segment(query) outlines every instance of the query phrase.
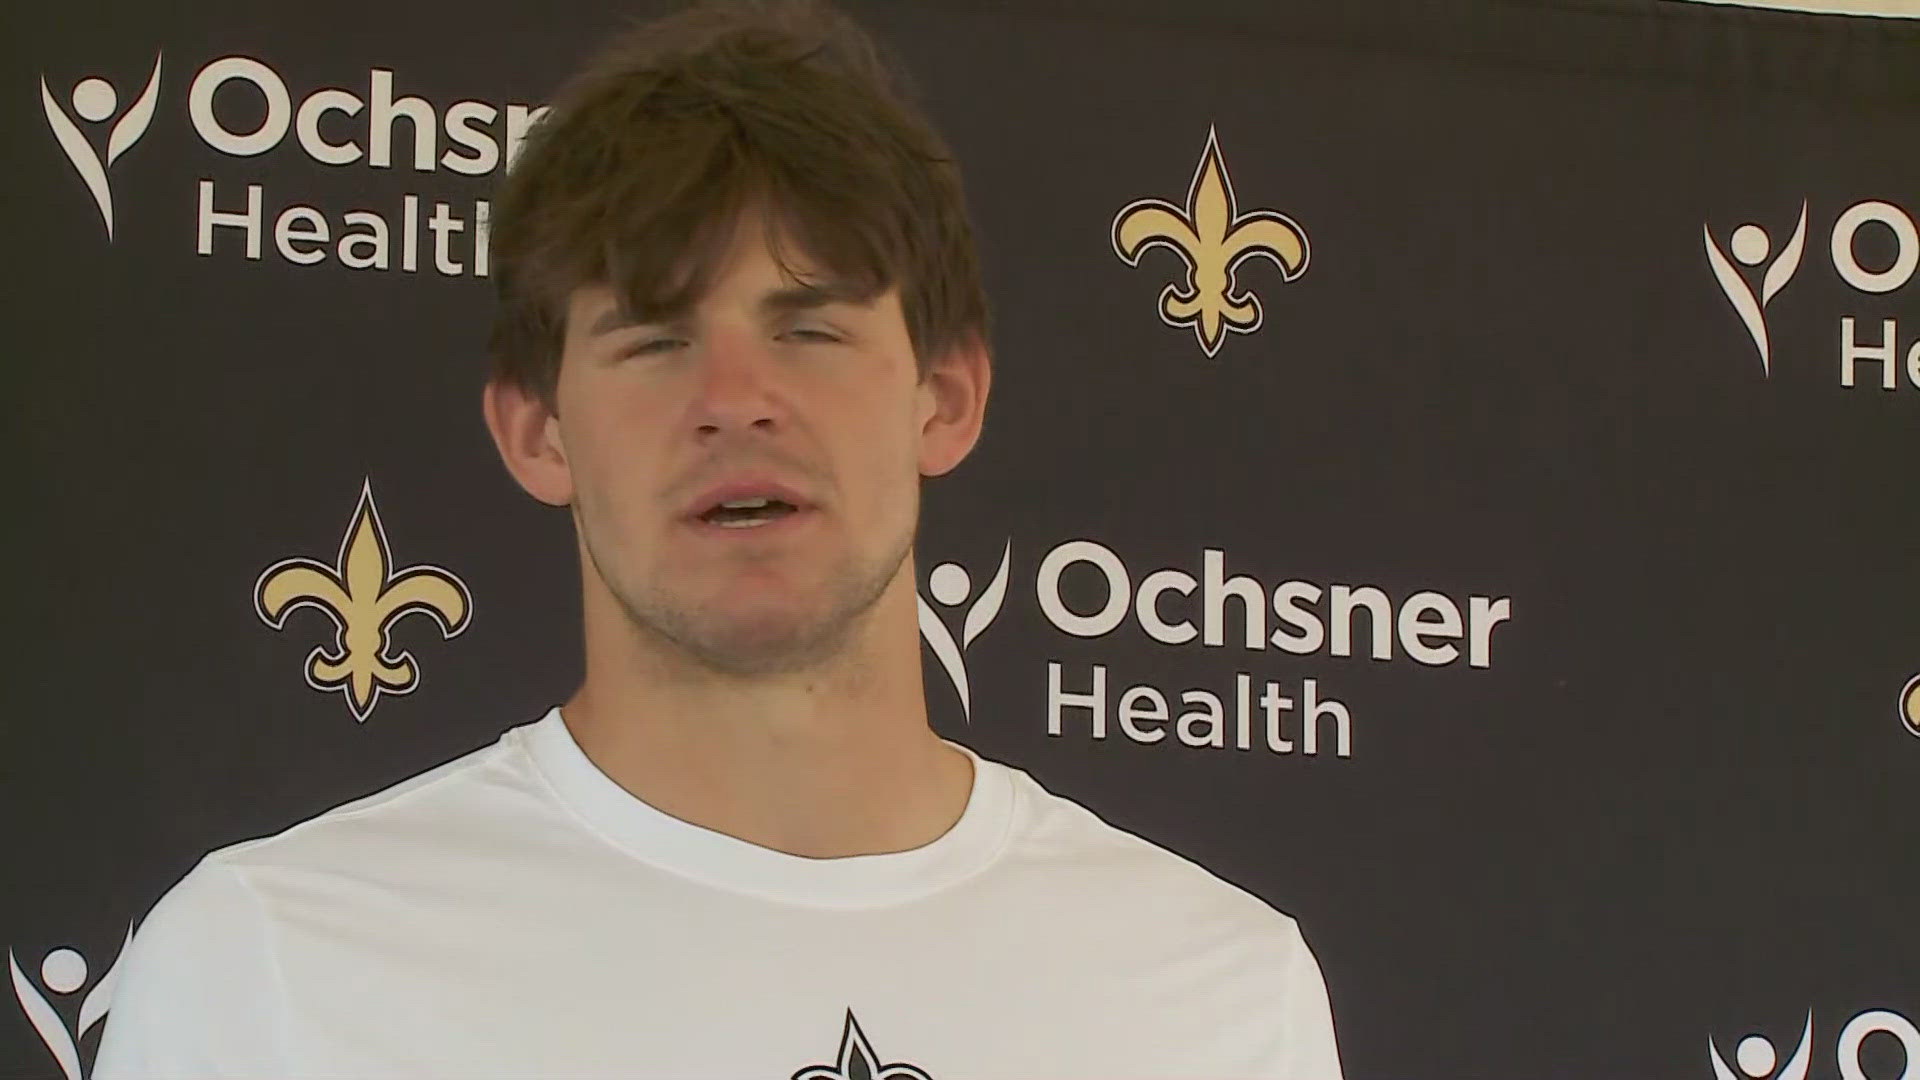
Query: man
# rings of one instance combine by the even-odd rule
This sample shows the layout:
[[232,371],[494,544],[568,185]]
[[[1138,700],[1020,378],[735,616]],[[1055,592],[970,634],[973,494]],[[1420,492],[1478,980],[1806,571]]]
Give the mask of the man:
[[95,1080],[366,1078],[841,1078],[1338,1080],[1339,1072],[1323,979],[1293,921],[1225,882],[929,730],[923,698],[912,551],[921,478],[951,471],[978,439],[990,382],[987,314],[957,171],[931,127],[892,89],[870,41],[841,16],[814,5],[700,7],[629,33],[565,87],[525,145],[497,200],[492,245],[501,302],[484,414],[505,465],[530,495],[572,512],[584,585],[585,679],[565,705],[477,751],[276,834],[212,852],[154,907],[131,944],[98,1059]]

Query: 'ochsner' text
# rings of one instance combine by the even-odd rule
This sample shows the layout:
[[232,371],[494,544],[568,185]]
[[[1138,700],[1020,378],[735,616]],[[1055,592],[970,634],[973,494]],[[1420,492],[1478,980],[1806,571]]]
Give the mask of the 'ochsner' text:
[[[1491,667],[1494,630],[1512,617],[1510,597],[1468,596],[1463,604],[1437,590],[1415,591],[1397,603],[1379,587],[1286,580],[1270,590],[1249,575],[1226,575],[1224,551],[1204,548],[1200,578],[1171,567],[1149,572],[1135,586],[1122,560],[1111,549],[1089,539],[1059,543],[1044,557],[1035,579],[1041,611],[1058,630],[1081,638],[1098,638],[1116,631],[1129,617],[1152,640],[1167,645],[1237,646],[1254,652],[1273,648],[1294,655],[1364,656],[1388,662],[1398,653],[1427,666]],[[1106,665],[1093,664],[1089,675],[1069,682],[1059,661],[1048,662],[1048,734],[1062,736],[1069,710],[1094,740],[1107,738],[1110,720],[1130,741],[1152,745],[1172,736],[1181,745],[1317,755],[1326,747],[1342,759],[1352,755],[1352,714],[1345,704],[1326,696],[1315,678],[1302,679],[1298,696],[1282,694],[1280,684],[1266,680],[1256,696],[1251,674],[1235,672],[1231,714],[1221,695],[1195,687],[1177,695],[1187,711],[1172,716],[1167,694],[1152,686],[1135,685],[1111,695]],[[1073,611],[1061,596],[1061,579],[1067,570],[1083,563],[1104,577],[1105,599],[1094,612]],[[1185,605],[1167,595],[1189,598]]]

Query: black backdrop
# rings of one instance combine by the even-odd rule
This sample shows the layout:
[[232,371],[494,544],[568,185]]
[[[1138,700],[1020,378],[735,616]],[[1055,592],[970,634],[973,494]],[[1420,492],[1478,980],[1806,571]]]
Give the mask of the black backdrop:
[[[1325,969],[1349,1077],[1627,1078],[1780,1075],[1808,1026],[1814,1078],[1920,1078],[1920,927],[1920,740],[1905,686],[1920,668],[1920,505],[1909,479],[1920,437],[1920,26],[1660,3],[1163,4],[852,3],[898,50],[964,164],[997,317],[995,383],[985,438],[960,471],[927,485],[918,552],[934,725],[1298,916]],[[499,171],[414,168],[409,122],[395,124],[393,166],[316,161],[293,129],[261,154],[223,153],[194,125],[189,86],[218,59],[248,56],[268,73],[213,94],[213,121],[239,135],[271,119],[260,84],[285,85],[288,117],[328,86],[371,103],[376,68],[433,112],[435,151],[472,158],[441,125],[462,100],[498,146],[508,104],[536,105],[626,9],[618,4],[65,4],[8,11],[8,447],[13,479],[2,817],[10,872],[0,911],[18,1005],[0,1025],[0,1075],[57,1078],[65,1038],[76,1080],[97,1041],[106,978],[131,923],[207,849],[274,830],[490,741],[564,695],[578,675],[577,588],[568,521],[519,494],[494,458],[477,410],[490,291],[471,260],[476,215]],[[452,638],[426,613],[390,623],[418,684],[359,702],[302,674],[336,624],[312,606],[272,627],[253,600],[262,572],[292,557],[333,565],[366,484],[395,568],[434,566],[469,591],[472,616]],[[1182,254],[1165,245],[1122,259],[1114,219],[1144,198],[1184,210],[1212,130],[1238,212],[1284,214],[1309,240],[1301,273],[1256,256],[1233,266],[1231,289],[1258,297],[1260,324],[1212,343],[1161,314],[1160,290],[1188,282]],[[1203,630],[1207,550],[1269,602],[1284,582],[1324,626],[1336,586],[1371,587],[1414,624],[1377,657],[1369,614],[1353,619],[1354,646],[1245,647],[1242,600],[1226,600],[1223,643],[1159,641],[1130,609],[1097,635],[1067,628],[1109,604],[1098,553],[1134,587],[1163,567],[1203,584],[1157,598],[1161,618]],[[1122,693],[1224,703],[1224,746],[1204,745],[1208,723],[1120,726]],[[1256,703],[1249,749],[1235,745],[1236,676],[1291,697],[1290,754],[1269,750]],[[1418,659],[1477,598],[1508,601],[1480,663]],[[462,219],[441,273],[424,223],[414,271],[399,269],[406,195]],[[335,247],[354,210],[378,213],[392,234],[389,270],[348,268]],[[291,205],[311,206],[333,236],[310,266],[279,253],[273,223]],[[200,232],[203,183],[216,214],[239,213],[260,186],[259,259],[237,225]],[[319,138],[369,150],[369,109],[321,116]],[[1300,721],[1307,680],[1346,715],[1324,714],[1310,755]],[[1103,678],[1105,735],[1072,699]],[[113,230],[84,177],[90,159],[111,201]],[[131,119],[158,60],[150,123]],[[1300,637],[1266,607],[1260,632]]]

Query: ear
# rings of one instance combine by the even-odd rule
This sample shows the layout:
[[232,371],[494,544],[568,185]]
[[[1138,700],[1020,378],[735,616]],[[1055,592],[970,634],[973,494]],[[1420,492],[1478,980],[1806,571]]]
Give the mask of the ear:
[[941,476],[954,468],[969,454],[980,435],[991,381],[991,359],[984,342],[975,335],[934,361],[916,387],[919,436],[919,472],[924,476]]
[[513,384],[490,378],[483,393],[483,412],[491,435],[506,467],[523,489],[539,501],[554,506],[569,505],[573,500],[574,490],[556,415],[537,395]]

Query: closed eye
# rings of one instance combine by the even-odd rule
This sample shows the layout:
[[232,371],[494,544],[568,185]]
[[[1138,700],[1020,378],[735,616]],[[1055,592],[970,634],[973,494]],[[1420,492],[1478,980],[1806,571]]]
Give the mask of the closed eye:
[[642,342],[626,350],[626,355],[643,355],[663,352],[672,347],[685,344],[681,339],[665,338]]
[[[688,344],[684,340],[673,338],[661,338],[637,343],[624,351],[624,355],[646,355],[663,353]],[[839,342],[841,338],[833,333],[809,328],[797,328],[786,332],[780,336],[789,338],[798,337],[806,341],[825,343]]]

